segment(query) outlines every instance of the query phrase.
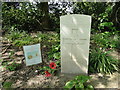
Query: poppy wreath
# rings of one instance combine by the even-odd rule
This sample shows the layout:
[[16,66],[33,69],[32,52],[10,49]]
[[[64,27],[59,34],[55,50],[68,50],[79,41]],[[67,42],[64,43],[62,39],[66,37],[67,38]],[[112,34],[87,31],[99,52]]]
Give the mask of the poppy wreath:
[[50,68],[52,69],[56,69],[56,64],[53,62],[52,61],[49,65]]
[[50,77],[52,75],[47,71],[45,71],[45,75],[46,77]]
[[44,72],[46,77],[50,77],[54,72],[55,71],[57,66],[56,63],[52,62],[50,63],[48,68],[45,69],[48,69]]

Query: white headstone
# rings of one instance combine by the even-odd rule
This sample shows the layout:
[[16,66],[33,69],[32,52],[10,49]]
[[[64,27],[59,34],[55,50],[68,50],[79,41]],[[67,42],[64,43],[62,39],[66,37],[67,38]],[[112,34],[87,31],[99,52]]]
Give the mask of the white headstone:
[[37,44],[33,45],[23,46],[25,56],[26,62],[26,66],[37,64],[42,62],[41,53],[40,48],[40,44]]
[[91,22],[91,16],[86,15],[74,14],[72,14],[70,15],[61,16],[60,19],[60,36],[61,52],[61,72],[63,73],[80,74],[87,74],[88,72],[88,65],[89,49],[90,36]]

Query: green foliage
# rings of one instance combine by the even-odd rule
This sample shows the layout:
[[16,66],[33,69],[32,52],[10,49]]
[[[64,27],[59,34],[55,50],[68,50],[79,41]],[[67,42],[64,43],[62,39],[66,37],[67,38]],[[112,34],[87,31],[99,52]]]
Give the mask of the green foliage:
[[[111,21],[111,16],[113,8],[113,3],[108,3],[98,2],[100,3],[96,2],[76,2],[78,3],[74,3],[73,8],[73,12],[76,14],[80,14],[91,15],[92,17],[92,33],[100,32],[109,31],[116,31],[115,22],[114,24],[112,19]],[[102,8],[99,8],[100,7]]]
[[115,72],[113,71],[118,71],[118,61],[113,58],[114,57],[109,56],[109,52],[113,51],[111,50],[115,50],[119,49],[119,44],[120,46],[119,41],[119,32],[115,31],[117,32],[108,32],[98,33],[91,36],[91,47],[89,61],[90,59],[89,66],[89,72],[91,73],[95,72],[104,73],[110,73],[108,74]]
[[[49,21],[48,25],[50,25],[50,30],[53,30],[58,32],[60,31],[59,26],[60,22],[60,18],[58,18],[62,15],[66,15],[67,13],[67,7],[72,8],[73,6],[73,14],[80,14],[91,15],[92,17],[92,32],[93,34],[95,29],[95,32],[102,31],[111,31],[116,30],[114,26],[115,26],[114,20],[111,20],[111,13],[115,12],[113,7],[115,6],[114,3],[92,2],[61,2],[62,4],[57,3],[53,2],[50,2],[49,5],[49,13],[47,13],[49,20],[47,21]],[[41,7],[40,5],[42,4],[38,3],[34,4],[33,3],[23,2],[17,2],[13,3],[7,2],[2,4],[2,17],[3,23],[2,21],[3,30],[7,31],[12,29],[12,28],[20,30],[31,31],[41,31],[39,30],[43,31],[44,24],[43,26],[43,24],[45,15],[44,13],[46,10],[39,8]],[[118,18],[117,18],[118,20],[120,19]],[[99,8],[100,7],[102,8]],[[72,11],[71,12],[72,14]]]
[[26,34],[28,33],[24,31],[12,30],[14,31],[10,31],[10,33],[7,33],[6,36],[7,38],[14,46],[21,47],[24,45],[34,44],[42,41],[38,39],[40,38],[34,37],[30,36],[32,35]]
[[12,57],[13,56],[15,52],[14,51],[10,51],[10,57]]
[[3,26],[3,30],[7,31],[9,30],[11,26],[20,30],[30,31],[35,30],[41,30],[41,26],[39,22],[41,21],[41,17],[43,17],[42,13],[41,15],[41,10],[36,10],[37,8],[31,3],[26,2],[22,3],[16,2],[18,3],[14,3],[15,5],[16,6],[10,5],[9,6],[10,2],[8,3],[3,3],[2,6],[2,12]]
[[77,76],[73,79],[75,80],[71,80],[66,83],[64,87],[65,89],[72,90],[70,89],[75,88],[75,90],[81,90],[79,89],[88,90],[94,90],[93,86],[91,85],[89,85],[86,83],[91,77],[84,75],[81,75]]
[[18,64],[14,62],[13,63],[6,66],[6,70],[7,69],[10,71],[14,71],[18,69],[20,65],[21,64]]
[[61,65],[60,66],[60,61],[55,61],[54,63],[56,64],[56,68],[55,69],[51,69],[50,66],[47,65],[40,68],[39,67],[39,71],[41,74],[45,74],[45,71],[47,71],[51,74],[54,75],[58,74],[56,73],[58,69],[59,69]]
[[94,44],[99,47],[104,48],[102,49],[114,48],[114,49],[118,47],[119,38],[118,33],[118,32],[106,32],[102,33],[94,34],[95,35],[91,36],[91,43]]
[[3,62],[3,60],[1,65],[4,67],[6,67],[8,64],[8,62],[6,61]]
[[41,74],[45,74],[45,71],[48,71],[50,74],[55,75],[57,70],[60,66],[60,61],[55,61],[57,62],[53,62],[56,64],[56,68],[55,69],[49,68],[51,67],[47,65],[42,67],[43,68],[39,68],[39,69],[41,73]]
[[23,39],[15,39],[17,40],[13,41],[13,45],[20,47],[22,47],[24,45],[34,44],[40,42],[37,38],[33,38],[33,37],[26,35],[28,36],[21,38]]
[[56,70],[57,69],[51,69],[50,67],[46,66],[42,67],[44,68],[39,68],[41,73],[41,74],[45,74],[45,71],[47,71],[51,74],[54,75]]
[[107,73],[111,74],[115,71],[118,71],[118,61],[112,57],[108,55],[108,52],[105,52],[104,50],[104,52],[98,48],[95,48],[91,50],[89,57],[89,72],[91,73],[92,72]]
[[117,40],[116,48],[119,52],[120,48],[120,40],[119,42],[120,38],[120,30],[118,33],[114,38],[117,38]]
[[23,39],[21,38],[25,37],[26,33],[23,31],[21,31],[14,29],[12,30],[8,33],[7,32],[6,37],[10,40],[8,41],[12,41],[11,42],[17,39]]
[[41,33],[43,34],[39,33],[38,33],[36,38],[40,40],[41,40],[41,42],[43,46],[43,49],[45,46],[48,50],[49,49],[46,54],[48,55],[48,60],[54,59],[54,60],[58,59],[56,60],[60,59],[60,38],[59,34],[54,32],[55,33]]
[[60,59],[60,44],[56,45],[52,45],[52,48],[50,52],[48,52],[48,58],[51,59],[55,59],[53,60]]
[[6,34],[7,39],[10,41],[11,41],[12,45],[17,47],[21,48],[25,45],[29,45],[39,43],[41,43],[42,48],[45,48],[43,47],[47,48],[47,51],[44,52],[48,55],[48,60],[52,60],[50,59],[56,60],[60,59],[60,41],[59,36],[60,38],[59,34],[55,33],[56,32],[50,33],[38,33],[33,36],[32,36],[29,34],[26,33],[28,32],[12,31],[10,33]]
[[61,62],[62,61],[58,60],[57,59],[56,64],[58,68],[61,67]]
[[3,84],[3,88],[11,88],[12,82],[4,82]]
[[101,28],[103,26],[110,27],[114,24],[111,22],[102,22],[104,23],[100,23]]

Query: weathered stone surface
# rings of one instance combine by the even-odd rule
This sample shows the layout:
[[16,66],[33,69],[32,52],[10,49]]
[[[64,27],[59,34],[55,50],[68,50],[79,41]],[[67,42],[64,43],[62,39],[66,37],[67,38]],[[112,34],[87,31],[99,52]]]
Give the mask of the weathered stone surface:
[[71,73],[78,74],[79,73],[83,74],[87,74],[88,70],[88,64],[89,48],[90,36],[91,20],[91,16],[83,15],[73,14],[75,15],[69,15],[61,16],[60,19],[60,32],[61,38],[60,36],[61,44],[61,72],[64,73]]

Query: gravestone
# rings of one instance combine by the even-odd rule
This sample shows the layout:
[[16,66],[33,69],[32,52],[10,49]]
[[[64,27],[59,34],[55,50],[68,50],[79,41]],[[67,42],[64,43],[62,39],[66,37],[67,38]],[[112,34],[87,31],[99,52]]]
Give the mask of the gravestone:
[[23,46],[25,56],[26,62],[26,66],[37,64],[42,62],[41,53],[40,48],[40,44],[37,44],[33,45]]
[[88,72],[88,65],[89,49],[90,37],[91,21],[91,16],[86,15],[74,14],[72,14],[70,15],[61,16],[60,19],[60,37],[61,53],[61,72],[63,73],[80,74],[87,74]]

